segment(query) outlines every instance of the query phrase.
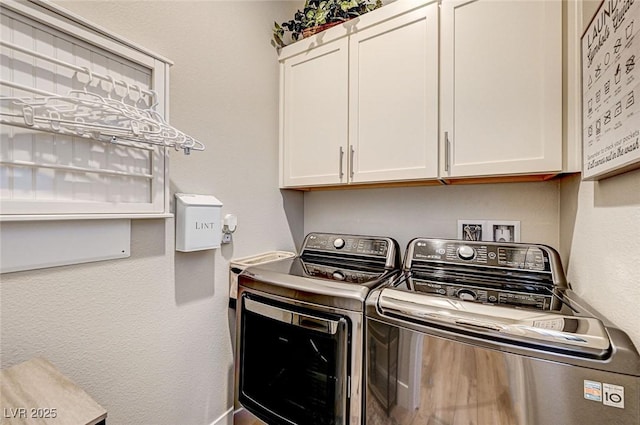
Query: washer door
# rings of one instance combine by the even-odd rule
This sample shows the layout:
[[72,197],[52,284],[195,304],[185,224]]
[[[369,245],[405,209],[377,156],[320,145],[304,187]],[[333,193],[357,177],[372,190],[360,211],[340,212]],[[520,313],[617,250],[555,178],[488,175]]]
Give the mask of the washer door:
[[349,322],[345,317],[308,310],[301,310],[292,306],[245,294],[242,297],[241,312],[239,401],[248,410],[269,424],[324,425],[346,425],[348,397],[348,350]]

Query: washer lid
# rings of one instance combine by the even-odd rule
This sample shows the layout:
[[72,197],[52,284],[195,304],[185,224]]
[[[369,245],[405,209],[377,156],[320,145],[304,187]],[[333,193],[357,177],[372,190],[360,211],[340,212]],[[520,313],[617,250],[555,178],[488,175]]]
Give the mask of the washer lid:
[[377,305],[382,314],[418,323],[427,326],[442,327],[458,332],[494,341],[507,341],[513,344],[566,354],[597,359],[604,359],[610,356],[611,346],[607,332],[602,322],[596,318],[567,315],[557,313],[480,304],[443,297],[421,294],[390,288],[383,288],[379,293]]
[[[297,257],[293,259],[278,261],[260,266],[250,267],[243,271],[238,278],[239,285],[275,295],[306,302],[356,311],[363,311],[365,298],[372,288],[388,282],[400,272],[396,270],[384,270],[369,274],[361,270],[349,270],[335,266],[321,265],[313,263],[305,263],[301,258]],[[344,279],[337,276],[327,277],[329,273],[335,274],[343,273]],[[345,281],[345,279],[363,279],[363,282]],[[346,273],[352,273],[349,278]],[[308,272],[313,269],[313,273]]]

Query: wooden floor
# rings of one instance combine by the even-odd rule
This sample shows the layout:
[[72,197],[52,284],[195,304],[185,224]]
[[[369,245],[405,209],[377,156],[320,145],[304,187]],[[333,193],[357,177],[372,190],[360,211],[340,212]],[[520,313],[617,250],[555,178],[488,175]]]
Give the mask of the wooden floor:
[[245,410],[241,410],[234,414],[234,425],[266,425],[265,423],[256,418]]
[[[518,360],[509,360],[503,353],[454,342],[445,339],[428,337],[424,339],[419,373],[412,372],[419,378],[419,382],[414,383],[413,396],[403,398],[386,410],[370,390],[366,395],[367,425],[508,425],[527,424],[519,408],[524,405],[525,388],[510,381],[507,371],[523,371],[521,364],[508,364]],[[407,404],[413,400],[416,395],[417,406]],[[389,379],[395,379],[395,374]]]

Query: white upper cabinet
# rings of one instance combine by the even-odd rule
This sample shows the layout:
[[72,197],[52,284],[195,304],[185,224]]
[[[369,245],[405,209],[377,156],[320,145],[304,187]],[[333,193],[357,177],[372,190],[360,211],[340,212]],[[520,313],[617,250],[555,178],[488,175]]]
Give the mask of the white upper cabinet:
[[537,180],[563,171],[562,1],[534,0],[501,1],[489,0],[445,0],[441,2],[418,0],[398,0],[365,15],[283,48],[280,55],[280,133],[281,187],[309,188],[316,186],[419,181],[463,182],[467,178],[530,176]]
[[425,179],[438,177],[438,4],[417,0],[404,0],[393,3],[313,37],[284,48],[280,56],[281,70],[281,187],[304,187]]
[[441,31],[441,85],[440,100],[442,153],[441,177],[464,177],[556,173],[562,169],[562,1],[540,1],[446,0],[442,2]]
[[436,2],[357,32],[350,37],[349,52],[349,103],[350,181],[355,183],[436,178],[438,174],[437,158],[438,124],[438,9]]
[[346,38],[341,38],[311,50],[295,55],[281,63],[281,158],[283,165],[283,177],[282,186],[287,187],[305,186],[325,184],[338,184],[346,180],[346,157],[348,130],[348,60],[347,53],[348,43]]

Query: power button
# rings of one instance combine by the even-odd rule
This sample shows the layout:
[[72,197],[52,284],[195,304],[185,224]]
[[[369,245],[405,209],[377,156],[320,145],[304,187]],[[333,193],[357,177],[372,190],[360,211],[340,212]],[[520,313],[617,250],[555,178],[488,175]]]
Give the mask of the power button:
[[344,247],[345,246],[345,242],[344,239],[340,238],[336,238],[333,243],[333,244],[336,249],[340,249]]

